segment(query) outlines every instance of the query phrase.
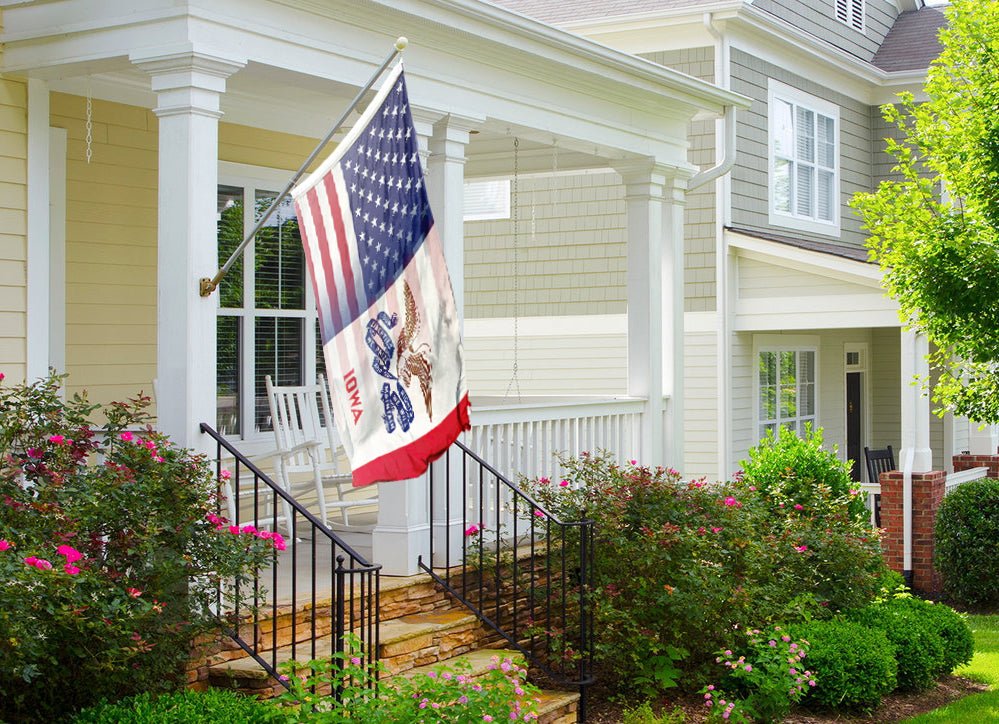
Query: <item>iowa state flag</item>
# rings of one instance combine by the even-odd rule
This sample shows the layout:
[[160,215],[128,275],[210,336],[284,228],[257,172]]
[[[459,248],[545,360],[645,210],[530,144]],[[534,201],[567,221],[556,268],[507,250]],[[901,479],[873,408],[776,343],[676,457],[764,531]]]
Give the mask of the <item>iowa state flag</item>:
[[315,294],[336,423],[352,466],[354,486],[414,477],[424,472],[470,424],[459,321],[440,242],[428,201],[401,63],[393,69],[370,106],[324,164],[292,191]]

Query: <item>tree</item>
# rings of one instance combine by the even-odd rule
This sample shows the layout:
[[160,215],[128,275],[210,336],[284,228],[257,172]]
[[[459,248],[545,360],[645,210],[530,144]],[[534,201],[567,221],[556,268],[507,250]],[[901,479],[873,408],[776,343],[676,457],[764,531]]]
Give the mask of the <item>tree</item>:
[[868,245],[885,273],[886,288],[899,303],[907,325],[925,334],[932,344],[929,363],[940,374],[932,395],[939,407],[981,422],[999,422],[999,1],[955,0],[947,12],[949,24],[940,34],[944,50],[928,71],[925,102],[917,102],[911,93],[899,94],[900,103],[881,107],[885,118],[900,129],[901,140],[887,139],[887,152],[895,158],[897,179],[882,182],[876,192],[858,194],[852,201],[871,234]]

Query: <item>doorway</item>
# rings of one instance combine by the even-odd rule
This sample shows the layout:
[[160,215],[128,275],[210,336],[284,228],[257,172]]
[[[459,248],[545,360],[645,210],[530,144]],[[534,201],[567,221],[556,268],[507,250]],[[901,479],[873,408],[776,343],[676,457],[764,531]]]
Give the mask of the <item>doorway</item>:
[[862,443],[862,422],[863,418],[862,409],[862,372],[846,372],[846,428],[847,458],[852,460],[851,479],[860,483],[862,476],[861,467]]

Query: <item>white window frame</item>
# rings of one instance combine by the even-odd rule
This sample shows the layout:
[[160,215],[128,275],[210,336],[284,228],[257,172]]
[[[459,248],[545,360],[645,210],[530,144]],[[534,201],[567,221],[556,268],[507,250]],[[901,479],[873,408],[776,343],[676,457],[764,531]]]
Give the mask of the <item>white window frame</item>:
[[[773,79],[769,79],[768,86],[768,204],[770,225],[837,237],[840,232],[841,203],[840,180],[840,159],[842,154],[840,126],[840,108],[835,104],[816,97]],[[835,145],[833,154],[832,183],[833,192],[831,202],[832,220],[822,220],[816,216],[797,214],[793,191],[796,184],[792,183],[791,211],[778,210],[776,204],[776,142],[777,130],[774,110],[777,99],[792,104],[794,108],[801,107],[833,120]],[[802,162],[795,159],[794,164],[797,169]],[[818,167],[817,151],[814,165]],[[818,186],[816,182],[815,192],[817,198]]]
[[[511,180],[507,178],[496,178],[492,179],[473,179],[465,181],[464,186],[463,221],[505,220],[511,218]],[[475,194],[477,188],[487,188],[491,191],[484,196],[493,197],[494,203],[476,206],[472,201],[483,196]]]
[[[240,369],[240,415],[243,422],[243,434],[228,433],[229,438],[245,443],[244,453],[251,455],[258,455],[274,448],[274,436],[271,430],[257,431],[253,423],[255,411],[255,345],[250,344],[249,333],[257,316],[297,318],[304,318],[302,359],[304,363],[303,382],[308,384],[316,380],[316,333],[317,317],[314,292],[306,274],[305,285],[305,306],[303,310],[261,310],[259,315],[245,305],[255,297],[255,289],[249,277],[253,266],[253,243],[247,247],[243,266],[244,282],[244,306],[240,308],[217,308],[217,316],[233,316],[241,319],[242,327]],[[219,164],[218,185],[242,188],[246,199],[254,199],[257,191],[280,192],[295,172],[222,161]],[[244,204],[244,229],[249,230],[255,224],[253,203]]]
[[834,11],[834,15],[838,21],[863,34],[866,29],[866,15],[865,0],[833,0]]
[[812,414],[807,416],[798,416],[781,421],[779,414],[779,398],[778,402],[778,417],[776,421],[779,431],[781,423],[793,420],[798,422],[804,417],[813,419],[812,430],[818,429],[820,422],[821,373],[820,364],[820,350],[819,337],[812,335],[755,335],[753,342],[753,354],[751,367],[753,378],[753,439],[757,442],[762,439],[761,428],[764,423],[760,416],[761,400],[761,387],[759,377],[759,358],[762,353],[772,352],[776,353],[787,352],[810,352],[814,354],[814,409]]

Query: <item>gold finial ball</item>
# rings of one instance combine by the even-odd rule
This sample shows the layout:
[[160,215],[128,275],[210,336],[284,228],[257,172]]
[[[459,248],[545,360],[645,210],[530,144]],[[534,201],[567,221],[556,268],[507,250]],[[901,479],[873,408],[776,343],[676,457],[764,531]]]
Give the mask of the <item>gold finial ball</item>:
[[408,40],[405,36],[401,36],[396,39],[395,48],[399,51],[403,51],[408,46]]

